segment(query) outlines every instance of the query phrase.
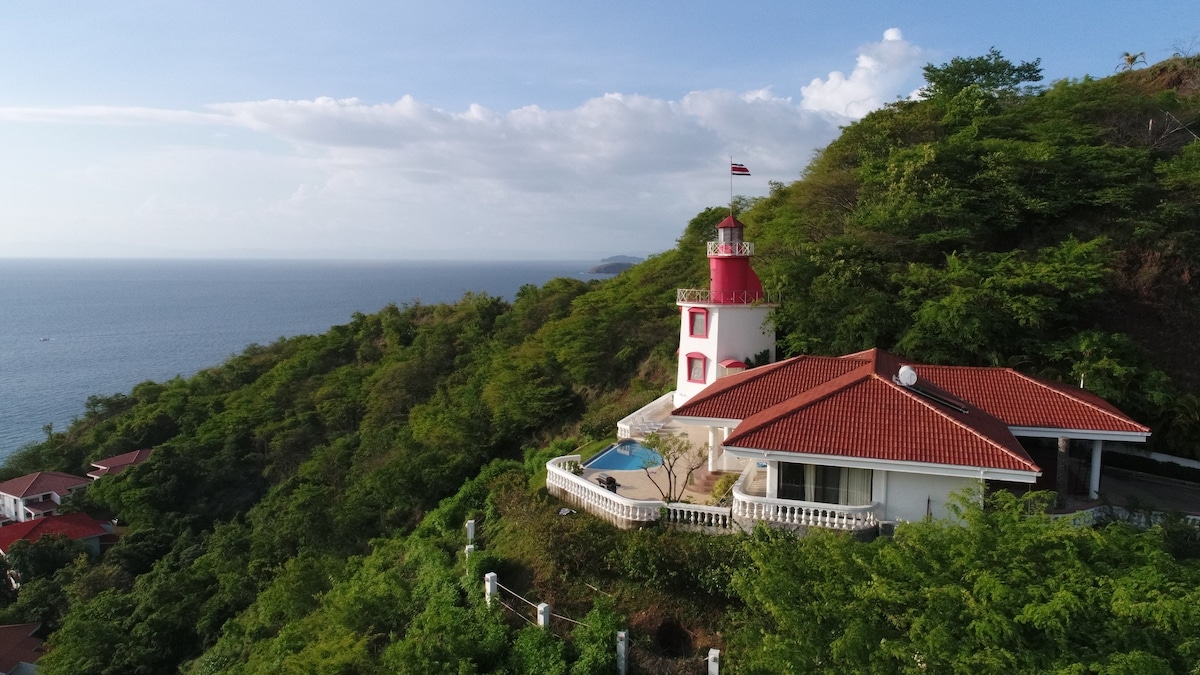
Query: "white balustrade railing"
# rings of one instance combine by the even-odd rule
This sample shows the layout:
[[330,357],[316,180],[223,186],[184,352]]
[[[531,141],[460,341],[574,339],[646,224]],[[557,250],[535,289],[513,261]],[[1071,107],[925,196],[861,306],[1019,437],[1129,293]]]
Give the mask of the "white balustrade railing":
[[733,501],[732,512],[735,517],[780,524],[853,531],[869,529],[878,525],[877,514],[878,503],[858,506],[842,505],[763,497],[750,495],[741,487],[752,482],[757,471],[753,465],[744,472],[742,477],[733,487]]
[[550,460],[547,464],[547,487],[552,495],[574,504],[595,515],[606,518],[618,526],[633,527],[662,519],[671,526],[679,529],[712,532],[733,532],[734,525],[729,508],[678,502],[669,503],[659,500],[643,500],[631,499],[612,492],[574,473],[575,469],[580,466],[580,455],[568,455]]
[[729,507],[722,507],[675,502],[666,506],[665,517],[668,522],[682,529],[723,530],[733,530],[735,526]]
[[617,431],[619,438],[632,438],[646,434],[661,428],[670,418],[670,412],[673,407],[674,392],[668,392],[618,422]]
[[547,464],[547,488],[554,496],[571,502],[596,515],[609,515],[621,524],[632,525],[658,520],[661,509],[666,508],[666,503],[660,500],[635,500],[617,494],[574,474],[573,470],[580,465],[580,455],[569,455],[552,459]]
[[715,293],[708,289],[677,289],[677,303],[720,304],[779,304],[781,297],[781,293],[777,291],[764,291],[760,292],[748,291],[723,291]]
[[853,531],[869,529],[878,524],[875,514],[876,504],[861,506],[847,506],[752,497],[738,497],[735,492],[733,516],[774,523]]

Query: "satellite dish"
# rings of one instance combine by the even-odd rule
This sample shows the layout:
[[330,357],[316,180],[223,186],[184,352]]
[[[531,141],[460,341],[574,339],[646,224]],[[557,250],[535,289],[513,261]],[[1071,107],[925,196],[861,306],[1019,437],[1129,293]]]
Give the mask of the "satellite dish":
[[899,383],[906,387],[910,387],[916,384],[917,380],[917,372],[910,366],[905,365],[900,368],[897,377]]

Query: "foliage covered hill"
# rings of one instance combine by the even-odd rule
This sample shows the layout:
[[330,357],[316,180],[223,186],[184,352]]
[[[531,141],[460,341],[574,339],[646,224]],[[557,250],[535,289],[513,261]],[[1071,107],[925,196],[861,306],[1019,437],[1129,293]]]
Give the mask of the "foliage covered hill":
[[668,252],[605,284],[564,279],[522,288],[513,303],[471,294],[454,305],[389,307],[318,336],[293,338],[250,350],[189,379],[140,384],[127,395],[91,398],[83,420],[14,457],[3,470],[10,476],[42,468],[83,473],[91,460],[143,447],[155,447],[153,460],[93,485],[75,507],[119,516],[129,531],[98,565],[71,566],[72,551],[48,551],[49,563],[23,568],[26,584],[4,611],[9,618],[41,621],[55,633],[45,672],[108,673],[171,672],[215,643],[229,620],[246,610],[279,574],[293,581],[308,574],[337,575],[350,557],[370,553],[372,538],[413,529],[426,512],[497,458],[522,458],[522,447],[546,442],[579,424],[609,433],[621,415],[661,394],[674,360],[669,345],[678,329],[673,300],[677,284],[698,285],[705,271],[702,254]]
[[1200,145],[1194,130],[1200,117],[1200,58],[1173,58],[1150,67],[1098,80],[1061,81],[1040,89],[1028,81],[1041,78],[1035,63],[1013,64],[995,53],[927,68],[926,100],[896,102],[850,126],[790,185],[774,184],[772,193],[744,215],[749,237],[759,241],[767,283],[783,289],[787,300],[776,317],[785,351],[836,354],[877,346],[926,362],[1008,366],[1087,386],[1154,427],[1158,448],[1195,456],[1200,425],[1200,376],[1191,338],[1200,330],[1200,305],[1195,298],[1200,269]]
[[[655,530],[621,533],[582,513],[562,517],[543,489],[545,459],[610,433],[619,418],[670,387],[678,322],[673,289],[704,284],[704,246],[726,211],[708,208],[689,223],[677,247],[601,284],[562,279],[523,289],[512,303],[473,294],[452,305],[389,307],[321,334],[256,347],[192,378],[141,384],[129,393],[90,399],[83,419],[8,461],[3,478],[43,468],[82,472],[93,459],[154,446],[151,461],[94,484],[72,507],[120,517],[125,537],[98,561],[52,538],[13,552],[9,562],[24,575],[20,592],[0,598],[0,622],[43,621],[53,648],[40,665],[46,673],[612,673],[611,640],[617,624],[633,629],[643,673],[694,667],[694,650],[728,646],[730,667],[741,672],[960,671],[1174,672],[1200,660],[1195,530],[1177,524],[1140,533],[1120,524],[1093,530],[1026,516],[1028,504],[964,502],[965,527],[931,523],[903,526],[895,539],[863,544],[839,537],[702,537]],[[1007,364],[1086,384],[1125,406],[1186,453],[1197,440],[1195,396],[1178,392],[1161,370],[1191,382],[1153,337],[1194,320],[1200,149],[1183,125],[1195,119],[1198,64],[1183,58],[1102,80],[1057,83],[1042,91],[1022,87],[1038,68],[990,54],[929,69],[928,100],[896,103],[849,127],[794,184],[775,186],[770,197],[743,207],[767,285],[787,293],[776,318],[783,352],[839,353],[880,345],[926,361]],[[560,640],[481,607],[479,576],[496,569],[510,585],[587,624]],[[481,522],[481,550],[463,564],[461,524],[470,516]]]

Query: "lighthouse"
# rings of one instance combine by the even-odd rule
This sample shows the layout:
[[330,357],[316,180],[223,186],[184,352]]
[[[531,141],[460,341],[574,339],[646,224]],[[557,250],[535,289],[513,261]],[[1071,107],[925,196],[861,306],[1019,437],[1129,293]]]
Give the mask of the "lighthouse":
[[710,273],[709,289],[679,289],[676,296],[681,315],[677,378],[674,402],[676,408],[722,376],[746,369],[747,360],[766,352],[772,362],[775,357],[775,333],[767,318],[769,311],[778,305],[769,302],[758,277],[750,265],[754,244],[744,241],[744,225],[731,214],[717,226],[718,238],[707,245]]

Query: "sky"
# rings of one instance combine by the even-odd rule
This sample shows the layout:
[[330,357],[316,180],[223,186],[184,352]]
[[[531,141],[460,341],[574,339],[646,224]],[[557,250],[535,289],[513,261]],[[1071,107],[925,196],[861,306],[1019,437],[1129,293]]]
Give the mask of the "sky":
[[850,2],[658,0],[464,2],[212,0],[14,0],[0,4],[0,257],[451,259],[593,259],[620,254],[641,256],[671,248],[692,215],[729,201],[731,158],[752,172],[732,179],[737,195],[765,196],[771,181],[794,182],[815,153],[866,112],[919,90],[922,66],[998,49],[1013,61],[1040,59],[1047,81],[1112,74],[1125,52],[1144,52],[1151,64],[1176,52],[1200,53],[1200,2],[886,0]]

